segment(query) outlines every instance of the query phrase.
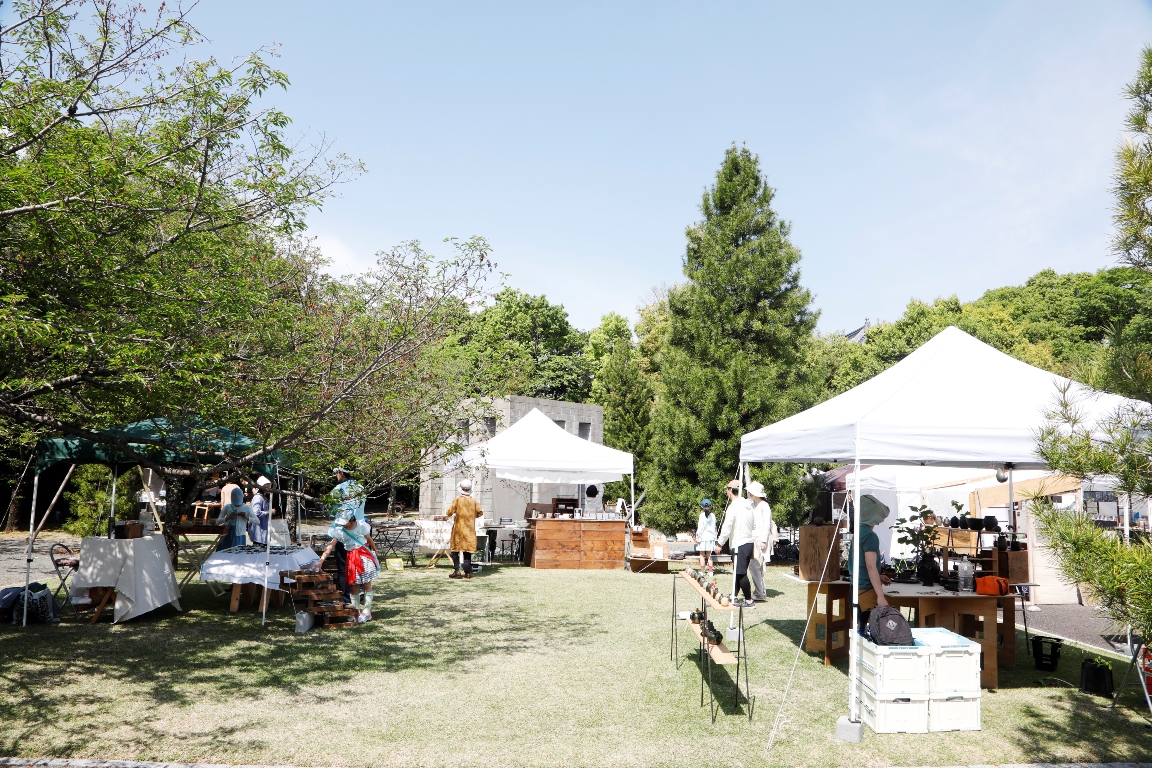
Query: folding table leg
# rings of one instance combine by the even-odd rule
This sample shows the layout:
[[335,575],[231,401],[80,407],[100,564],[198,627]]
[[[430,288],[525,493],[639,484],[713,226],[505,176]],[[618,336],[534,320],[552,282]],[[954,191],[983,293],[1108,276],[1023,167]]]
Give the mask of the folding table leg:
[[110,598],[115,593],[114,589],[109,588],[105,593],[94,614],[89,624],[95,624],[99,619]]

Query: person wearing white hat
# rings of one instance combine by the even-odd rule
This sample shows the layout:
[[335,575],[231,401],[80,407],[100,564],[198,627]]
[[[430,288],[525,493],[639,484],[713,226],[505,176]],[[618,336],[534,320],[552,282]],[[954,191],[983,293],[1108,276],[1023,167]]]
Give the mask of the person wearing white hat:
[[[449,547],[454,569],[448,578],[459,579],[471,579],[472,568],[470,559],[477,549],[476,522],[484,514],[479,504],[472,496],[472,484],[470,479],[463,479],[458,486],[459,493],[444,514],[454,518]],[[461,554],[463,558],[463,571],[461,571]]]
[[746,488],[752,506],[755,523],[755,540],[752,559],[749,564],[748,572],[752,582],[754,601],[761,602],[767,600],[764,566],[770,559],[770,546],[777,536],[777,531],[772,516],[772,510],[766,499],[766,495],[763,485],[758,481],[751,481]]
[[270,480],[262,474],[256,482],[252,498],[249,503],[257,519],[248,523],[247,530],[249,539],[255,544],[262,545],[267,545],[270,514],[270,505],[264,494],[271,486]]

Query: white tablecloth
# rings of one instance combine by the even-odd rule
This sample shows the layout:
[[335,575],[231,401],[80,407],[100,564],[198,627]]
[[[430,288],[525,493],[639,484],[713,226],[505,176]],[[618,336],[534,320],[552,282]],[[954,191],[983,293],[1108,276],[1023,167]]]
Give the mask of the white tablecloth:
[[[200,580],[216,582],[265,584],[265,552],[263,548],[243,547],[234,547],[213,554],[201,565]],[[270,589],[280,589],[280,572],[303,569],[318,561],[320,557],[309,547],[279,547],[273,546],[267,570],[267,584]]]
[[116,591],[113,621],[119,622],[135,617],[169,603],[180,611],[179,591],[169,555],[162,534],[133,539],[84,538],[81,543],[79,568],[70,583],[70,593],[84,598],[89,587],[113,587]]

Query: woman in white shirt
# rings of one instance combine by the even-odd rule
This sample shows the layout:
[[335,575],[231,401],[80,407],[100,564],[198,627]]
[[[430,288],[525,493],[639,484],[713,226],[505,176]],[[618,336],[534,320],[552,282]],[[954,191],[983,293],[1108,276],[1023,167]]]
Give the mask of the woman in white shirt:
[[699,515],[696,533],[696,550],[698,554],[700,567],[710,575],[713,573],[712,554],[716,542],[717,532],[717,523],[710,498],[701,501],[702,510]]

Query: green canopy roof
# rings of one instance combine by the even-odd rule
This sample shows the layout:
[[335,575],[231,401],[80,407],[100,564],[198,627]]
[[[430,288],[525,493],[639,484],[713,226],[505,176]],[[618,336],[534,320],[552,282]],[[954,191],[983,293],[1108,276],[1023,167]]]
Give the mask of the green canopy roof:
[[[176,424],[165,418],[157,418],[102,430],[95,430],[97,434],[124,438],[137,453],[160,463],[203,466],[214,462],[196,454],[205,452],[219,452],[233,458],[250,452],[260,446],[257,441],[222,427],[196,424]],[[35,472],[39,473],[60,462],[81,464],[130,465],[138,463],[125,454],[117,446],[72,436],[39,440],[36,450]],[[265,456],[252,467],[263,474],[274,474],[276,464],[282,460],[282,456],[278,452]]]

